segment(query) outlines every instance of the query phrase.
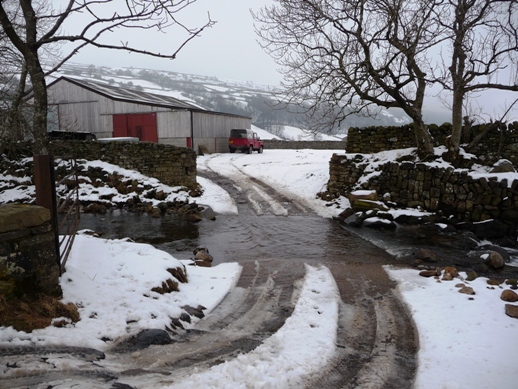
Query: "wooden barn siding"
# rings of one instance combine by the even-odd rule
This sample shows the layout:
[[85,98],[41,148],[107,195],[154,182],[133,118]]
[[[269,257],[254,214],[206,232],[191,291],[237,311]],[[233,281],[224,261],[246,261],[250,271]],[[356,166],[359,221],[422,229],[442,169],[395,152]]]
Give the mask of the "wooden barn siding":
[[238,128],[242,128],[251,129],[251,119],[208,113],[202,113],[196,112],[193,114],[194,132],[194,149],[197,153],[200,149],[200,146],[205,148],[211,153],[219,153],[228,152],[228,138],[231,129]]
[[191,116],[189,111],[159,111],[157,114],[157,122],[159,143],[170,144],[171,139],[182,138],[184,143],[180,146],[186,147],[186,138],[191,136]]
[[60,131],[70,131],[91,132],[96,134],[97,136],[104,131],[104,122],[100,115],[100,110],[104,103],[108,100],[100,96],[67,81],[62,81],[52,85],[49,89],[49,104],[58,104],[60,117]]
[[194,131],[194,137],[197,138],[228,138],[230,130],[234,128],[240,128],[251,129],[251,119],[208,113],[195,112],[193,115]]

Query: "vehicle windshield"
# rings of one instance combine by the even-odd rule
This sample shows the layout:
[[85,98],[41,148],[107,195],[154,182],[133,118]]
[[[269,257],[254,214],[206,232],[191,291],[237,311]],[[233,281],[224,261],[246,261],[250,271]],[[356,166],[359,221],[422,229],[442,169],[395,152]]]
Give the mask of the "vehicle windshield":
[[230,136],[232,138],[246,138],[247,136],[247,131],[244,129],[233,129],[232,131],[231,129]]

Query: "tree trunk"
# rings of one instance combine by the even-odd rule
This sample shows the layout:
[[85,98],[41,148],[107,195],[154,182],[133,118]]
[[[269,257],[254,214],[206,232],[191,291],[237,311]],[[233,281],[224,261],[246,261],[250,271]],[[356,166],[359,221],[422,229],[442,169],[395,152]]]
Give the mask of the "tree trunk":
[[413,121],[416,139],[417,149],[417,153],[420,159],[425,160],[429,158],[434,155],[433,140],[427,126],[424,123],[422,119],[414,119]]

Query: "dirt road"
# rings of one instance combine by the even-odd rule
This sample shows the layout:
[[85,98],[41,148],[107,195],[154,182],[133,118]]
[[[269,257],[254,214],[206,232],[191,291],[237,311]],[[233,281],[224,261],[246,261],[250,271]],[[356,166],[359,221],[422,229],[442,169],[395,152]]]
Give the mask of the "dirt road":
[[107,351],[103,360],[94,350],[55,349],[50,351],[26,349],[0,353],[0,366],[15,367],[30,363],[37,368],[8,380],[0,380],[0,388],[52,387],[62,389],[80,387],[111,388],[135,388],[166,385],[252,350],[278,330],[292,313],[298,284],[305,274],[304,264],[323,264],[331,270],[338,286],[341,298],[336,356],[321,374],[308,378],[305,387],[313,388],[411,388],[416,367],[417,335],[410,316],[398,297],[394,284],[382,269],[384,264],[397,264],[395,259],[382,250],[345,230],[335,222],[319,217],[294,196],[282,195],[267,184],[249,176],[234,165],[224,177],[211,170],[209,160],[203,174],[227,190],[238,204],[239,216],[219,217],[199,228],[196,244],[209,247],[216,260],[238,261],[244,268],[237,286],[211,314],[199,323],[196,330],[179,332],[172,344],[135,351]]

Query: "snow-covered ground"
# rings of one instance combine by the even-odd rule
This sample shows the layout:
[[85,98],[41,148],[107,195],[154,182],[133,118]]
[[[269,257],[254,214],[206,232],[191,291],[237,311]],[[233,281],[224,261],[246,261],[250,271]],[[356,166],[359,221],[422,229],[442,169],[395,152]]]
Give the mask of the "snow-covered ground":
[[[180,285],[180,292],[162,296],[150,290],[170,276],[166,268],[183,265],[177,259],[148,245],[138,244],[123,240],[105,240],[79,234],[61,282],[65,301],[79,304],[82,320],[75,325],[69,325],[64,328],[46,328],[29,334],[8,328],[0,328],[0,345],[37,345],[60,344],[94,347],[102,350],[106,345],[102,337],[116,338],[127,335],[127,321],[132,322],[130,332],[135,333],[143,329],[160,327],[184,305],[203,305],[210,311],[235,284],[241,271],[237,264],[225,263],[209,269],[186,266],[190,283]],[[518,382],[518,370],[515,365],[518,354],[518,321],[505,315],[500,293],[509,285],[490,287],[483,277],[469,282],[462,278],[440,282],[432,278],[422,278],[415,270],[387,268],[390,277],[397,281],[403,299],[408,305],[419,331],[418,369],[415,384],[417,389],[456,388],[515,388]],[[338,299],[334,280],[327,269],[307,266],[305,279],[293,315],[278,332],[253,351],[228,362],[197,373],[171,387],[206,388],[297,388],[304,376],[321,367],[332,357],[335,345]],[[328,162],[334,150],[266,150],[263,154],[239,155],[224,154],[200,157],[198,163],[200,169],[207,167],[225,174],[231,163],[246,172],[250,170],[281,192],[293,196],[327,218],[341,211],[347,203],[344,199],[340,208],[328,207],[315,196],[323,189],[328,179]],[[205,192],[199,203],[209,204],[220,212],[232,214],[238,211],[233,199],[221,188],[207,180],[200,180]],[[471,286],[477,294],[470,296],[459,293],[457,285],[461,283]],[[0,192],[0,202],[6,199]]]

